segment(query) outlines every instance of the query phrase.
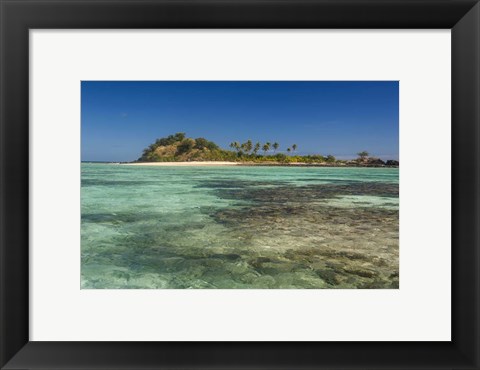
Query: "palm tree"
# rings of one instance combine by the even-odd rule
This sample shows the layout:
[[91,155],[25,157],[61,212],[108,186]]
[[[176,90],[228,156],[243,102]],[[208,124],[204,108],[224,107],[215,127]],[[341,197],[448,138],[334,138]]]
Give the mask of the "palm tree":
[[289,148],[291,147],[287,148],[287,152],[291,153],[289,152],[291,152],[291,148]]
[[263,146],[262,148],[264,152],[264,155],[266,155],[266,152],[270,150],[270,145],[272,145],[268,142],[266,142]]
[[254,147],[253,152],[256,155],[259,150],[260,150],[261,144],[258,142],[257,142]]
[[297,148],[297,145],[295,144],[292,145],[292,150],[295,152]]
[[230,143],[230,146],[231,148],[236,150],[237,151],[238,151],[240,147],[239,143],[235,141],[235,142]]
[[252,141],[249,139],[245,144],[245,149],[247,152],[248,153],[252,150],[253,146]]
[[278,142],[274,142],[273,146],[274,152],[275,154],[276,150],[280,147],[279,146]]

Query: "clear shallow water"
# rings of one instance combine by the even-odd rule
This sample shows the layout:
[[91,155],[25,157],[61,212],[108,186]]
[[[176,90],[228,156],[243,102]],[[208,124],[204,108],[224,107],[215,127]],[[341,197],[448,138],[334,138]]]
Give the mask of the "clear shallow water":
[[381,168],[217,167],[143,167],[82,163],[81,283],[83,289],[98,288],[312,288],[398,288],[398,259],[399,253],[398,230],[398,169]]

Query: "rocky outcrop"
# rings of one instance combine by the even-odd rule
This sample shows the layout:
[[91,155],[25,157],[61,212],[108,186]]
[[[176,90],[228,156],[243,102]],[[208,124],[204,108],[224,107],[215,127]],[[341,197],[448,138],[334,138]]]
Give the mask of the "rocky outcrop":
[[387,160],[385,164],[388,166],[394,166],[398,167],[399,165],[399,161],[395,160]]

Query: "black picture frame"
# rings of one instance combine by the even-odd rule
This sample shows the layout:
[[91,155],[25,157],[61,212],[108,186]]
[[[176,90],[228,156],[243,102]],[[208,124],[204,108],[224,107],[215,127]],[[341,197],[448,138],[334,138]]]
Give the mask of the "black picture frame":
[[[358,368],[385,369],[480,369],[479,312],[479,198],[480,6],[476,0],[157,0],[0,0],[1,53],[0,68],[1,139],[0,218],[1,283],[0,290],[0,365],[2,369],[279,369],[354,369]],[[446,342],[29,342],[29,29],[77,29],[168,28],[250,28],[419,29],[452,29],[452,341]]]

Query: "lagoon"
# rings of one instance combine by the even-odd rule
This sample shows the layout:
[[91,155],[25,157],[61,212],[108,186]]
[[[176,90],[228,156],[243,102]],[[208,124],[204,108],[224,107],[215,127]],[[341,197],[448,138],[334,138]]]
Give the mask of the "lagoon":
[[176,167],[125,166],[114,164],[82,163],[81,208],[81,289],[184,289],[193,288],[222,289],[239,288],[246,289],[269,288],[292,289],[394,289],[399,287],[399,255],[399,168],[280,167],[252,166]]

